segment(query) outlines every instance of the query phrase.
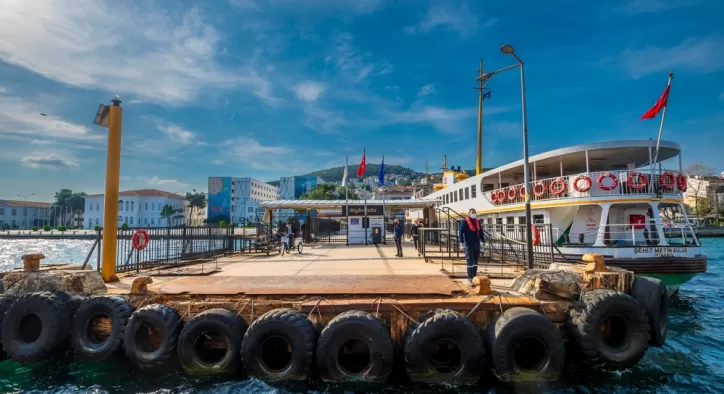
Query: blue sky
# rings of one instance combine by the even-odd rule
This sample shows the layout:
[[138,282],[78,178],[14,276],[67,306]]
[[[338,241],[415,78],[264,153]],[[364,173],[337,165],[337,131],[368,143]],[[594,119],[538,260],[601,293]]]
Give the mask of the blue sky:
[[[211,2],[171,1],[28,0],[4,2],[0,21],[0,199],[35,192],[35,199],[48,200],[62,186],[94,194],[104,190],[105,130],[91,124],[97,106],[119,93],[124,105],[123,151],[121,188],[157,188],[182,193],[193,188],[205,190],[208,176],[251,176],[264,180],[344,164],[345,155],[355,164],[365,147],[370,161],[405,165],[423,171],[426,158],[437,169],[446,153],[449,164],[474,169],[477,99],[474,87],[480,57],[487,71],[511,65],[514,59],[499,52],[500,44],[511,43],[526,64],[530,152],[536,153],[573,144],[619,139],[655,139],[659,120],[638,121],[664,90],[669,69],[675,72],[663,138],[682,143],[684,163],[700,162],[724,171],[721,147],[724,131],[724,32],[721,26],[724,2],[712,0],[557,1],[553,3],[530,1],[220,0]],[[484,166],[500,165],[521,158],[519,73],[510,70],[491,79],[492,98],[484,103]]]

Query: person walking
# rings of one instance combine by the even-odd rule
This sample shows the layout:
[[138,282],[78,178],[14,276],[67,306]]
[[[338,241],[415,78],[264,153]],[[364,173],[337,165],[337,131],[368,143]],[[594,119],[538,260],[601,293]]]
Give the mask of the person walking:
[[397,252],[396,257],[403,257],[402,246],[402,238],[404,230],[404,226],[400,223],[399,219],[395,219],[394,222],[395,225],[394,230],[394,240],[397,248]]
[[420,223],[414,220],[411,226],[411,237],[414,243],[414,246],[417,251],[418,249],[418,228],[420,227]]
[[467,270],[468,283],[472,288],[473,284],[472,280],[477,274],[478,262],[485,239],[480,223],[476,216],[476,209],[470,209],[468,216],[460,222],[459,236],[459,240],[465,251]]

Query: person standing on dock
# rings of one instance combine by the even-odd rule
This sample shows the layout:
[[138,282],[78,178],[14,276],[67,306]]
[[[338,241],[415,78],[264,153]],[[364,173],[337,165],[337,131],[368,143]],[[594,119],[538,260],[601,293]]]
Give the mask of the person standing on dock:
[[477,274],[478,263],[482,248],[482,246],[485,241],[484,234],[479,221],[476,216],[476,209],[470,209],[468,216],[460,222],[459,237],[459,241],[462,245],[465,252],[467,269],[468,285],[473,286],[472,280]]
[[403,257],[402,247],[401,242],[402,244],[402,238],[404,230],[404,226],[400,223],[399,219],[395,219],[394,222],[395,225],[394,230],[394,240],[397,248],[397,252],[396,257]]
[[411,227],[411,237],[414,243],[414,246],[417,251],[418,248],[418,228],[422,226],[421,225],[418,221],[413,221]]

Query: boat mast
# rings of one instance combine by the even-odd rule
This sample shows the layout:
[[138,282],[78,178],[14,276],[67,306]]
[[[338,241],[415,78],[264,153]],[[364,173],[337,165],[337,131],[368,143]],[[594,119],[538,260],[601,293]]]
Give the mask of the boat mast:
[[[480,78],[479,87],[473,88],[479,90],[478,120],[477,137],[477,146],[476,169],[476,175],[480,175],[482,172],[482,128],[483,106],[483,102],[484,98],[483,95],[484,83],[482,78]],[[483,72],[483,61],[484,60],[480,59],[479,72],[479,76],[482,76]]]

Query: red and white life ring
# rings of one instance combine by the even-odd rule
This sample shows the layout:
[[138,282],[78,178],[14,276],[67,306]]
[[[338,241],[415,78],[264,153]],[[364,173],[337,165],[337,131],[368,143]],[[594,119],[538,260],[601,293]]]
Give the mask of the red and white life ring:
[[519,194],[521,198],[525,198],[526,194],[526,188],[524,184],[523,186],[521,186],[519,190]]
[[508,199],[512,201],[516,199],[517,195],[517,191],[516,187],[513,186],[509,188],[508,191],[507,195]]
[[[592,180],[586,175],[579,175],[574,179],[573,183],[573,187],[576,192],[585,192],[589,191],[592,185]],[[584,186],[579,186],[579,181],[582,181],[580,180],[584,181]]]
[[490,193],[490,200],[493,204],[497,204],[498,202],[497,195],[498,194],[494,191]]
[[676,181],[678,189],[683,192],[687,192],[686,191],[688,187],[687,177],[681,174],[679,174]]
[[645,174],[638,172],[632,172],[628,174],[627,183],[628,187],[634,190],[641,190],[647,187],[648,182],[648,178]]
[[[597,184],[600,189],[606,191],[610,191],[614,189],[618,186],[618,179],[614,174],[610,173],[604,173],[599,176],[597,180]],[[603,185],[603,181],[607,178],[609,178],[612,180],[612,184],[608,186]]]
[[505,190],[501,189],[500,189],[497,191],[498,195],[497,194],[498,201],[499,203],[503,203],[506,197],[506,193]]
[[660,183],[662,187],[663,188],[667,190],[672,190],[674,187],[676,183],[676,179],[673,173],[669,172],[664,172],[660,177]]
[[544,195],[545,193],[546,188],[543,182],[539,181],[534,185],[533,189],[533,193],[536,197],[540,197]]
[[540,243],[540,233],[536,225],[534,223],[532,226],[531,224],[532,236],[532,245],[539,245]]
[[554,195],[559,196],[566,192],[567,188],[567,186],[565,182],[564,182],[562,178],[557,178],[551,182],[550,190]]

